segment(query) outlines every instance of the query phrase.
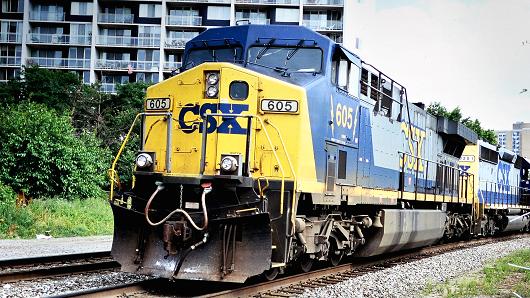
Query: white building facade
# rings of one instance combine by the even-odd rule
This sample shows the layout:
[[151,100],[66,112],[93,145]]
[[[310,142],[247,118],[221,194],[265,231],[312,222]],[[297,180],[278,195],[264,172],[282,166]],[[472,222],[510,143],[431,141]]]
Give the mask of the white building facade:
[[77,72],[85,83],[101,82],[103,91],[114,92],[116,84],[135,81],[158,82],[169,76],[172,71],[181,65],[182,55],[186,42],[208,28],[250,23],[255,24],[289,24],[306,26],[352,49],[358,48],[364,5],[363,1],[357,0],[131,0],[127,1],[113,0],[1,0],[0,23],[0,81],[6,81],[16,76],[23,65],[37,64],[42,67]]

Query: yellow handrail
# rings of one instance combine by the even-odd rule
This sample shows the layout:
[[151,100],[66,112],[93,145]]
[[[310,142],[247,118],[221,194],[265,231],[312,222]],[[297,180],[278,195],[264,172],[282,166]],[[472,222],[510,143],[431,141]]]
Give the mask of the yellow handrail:
[[256,115],[255,117],[257,118],[263,128],[268,142],[271,147],[274,156],[278,164],[282,177],[281,184],[280,205],[280,214],[283,215],[283,211],[284,193],[284,186],[285,176],[283,168],[279,158],[273,145],[269,135],[263,121],[260,117]]
[[116,180],[115,176],[119,178],[115,169],[117,163],[121,154],[125,147],[128,141],[133,130],[135,124],[139,117],[140,116],[144,114],[142,113],[138,113],[135,117],[133,122],[126,136],[123,141],[117,154],[112,164],[111,169],[108,170],[108,172],[111,184],[110,187],[110,191],[109,200],[112,200],[114,192],[114,184],[115,180],[118,184],[119,182],[120,181]]
[[279,130],[276,126],[271,123],[270,119],[265,119],[265,123],[269,124],[270,126],[274,128],[277,133],[289,164],[291,172],[293,176],[293,191],[292,204],[292,208],[293,212],[291,218],[293,228],[294,227],[296,215],[297,207],[295,204],[296,202],[296,198],[297,180],[293,165],[291,161],[290,157],[286,148],[285,143],[281,134]]

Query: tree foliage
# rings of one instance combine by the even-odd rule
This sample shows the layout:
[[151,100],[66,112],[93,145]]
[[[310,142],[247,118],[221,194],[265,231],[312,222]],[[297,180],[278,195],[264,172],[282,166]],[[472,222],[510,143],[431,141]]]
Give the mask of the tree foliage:
[[[94,195],[107,185],[106,173],[111,163],[112,158],[117,152],[125,134],[136,114],[142,111],[147,83],[129,83],[118,86],[117,94],[112,95],[100,92],[100,85],[96,84],[90,85],[84,84],[75,73],[48,70],[34,66],[24,68],[19,78],[0,84],[0,105],[5,111],[1,119],[4,128],[0,135],[3,140],[9,140],[0,144],[0,151],[5,157],[5,167],[0,170],[0,181],[17,191],[23,191],[32,197],[61,196],[71,198],[78,197],[83,198]],[[123,182],[130,182],[132,166],[139,142],[138,137],[138,126],[118,165],[118,171]]]
[[497,140],[494,131],[490,129],[486,129],[482,128],[480,121],[477,119],[472,119],[469,117],[464,118],[459,107],[457,107],[450,111],[439,102],[433,102],[427,107],[427,112],[435,116],[442,116],[454,121],[459,122],[463,124],[472,130],[477,134],[479,138],[485,141],[495,145],[497,144]]
[[24,102],[1,114],[0,119],[2,123],[0,153],[3,157],[4,164],[0,169],[0,181],[10,186],[16,191],[21,191],[32,197],[48,197],[60,195],[66,198],[85,198],[100,195],[101,187],[105,184],[104,176],[109,160],[109,155],[107,151],[99,147],[99,141],[92,135],[88,134],[76,135],[68,117],[60,115],[55,111],[43,105],[29,102]]

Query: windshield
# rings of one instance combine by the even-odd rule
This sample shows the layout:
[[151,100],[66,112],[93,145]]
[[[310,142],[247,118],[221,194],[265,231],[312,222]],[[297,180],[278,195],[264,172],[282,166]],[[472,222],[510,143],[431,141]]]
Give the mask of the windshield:
[[249,48],[247,62],[261,65],[273,68],[277,68],[295,72],[299,71],[302,72],[321,72],[322,56],[322,50],[318,48],[288,47],[256,46]]
[[228,48],[204,48],[194,49],[190,50],[186,62],[184,66],[185,69],[191,68],[205,62],[237,62],[241,59],[241,55],[242,51],[241,47],[232,47]]

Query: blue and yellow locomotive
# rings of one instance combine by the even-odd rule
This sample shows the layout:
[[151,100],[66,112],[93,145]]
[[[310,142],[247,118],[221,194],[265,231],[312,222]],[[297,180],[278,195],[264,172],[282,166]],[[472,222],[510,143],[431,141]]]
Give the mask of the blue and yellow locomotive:
[[[115,189],[117,156],[111,172],[111,203],[116,220],[112,253],[122,266],[122,270],[171,278],[240,282],[262,273],[270,279],[287,267],[295,266],[307,272],[314,261],[326,261],[335,266],[346,255],[370,256],[387,252],[433,244],[442,238],[457,238],[481,233],[481,223],[485,217],[484,206],[476,195],[476,174],[459,169],[459,160],[467,146],[476,146],[478,136],[461,124],[426,113],[422,105],[409,103],[405,87],[330,39],[303,27],[246,25],[233,27],[209,29],[187,43],[183,58],[183,66],[179,74],[148,88],[144,111],[134,120],[141,123],[141,144],[134,171],[134,184],[131,190]],[[519,214],[529,210],[517,203]],[[527,218],[522,216],[522,223],[528,224]]]

